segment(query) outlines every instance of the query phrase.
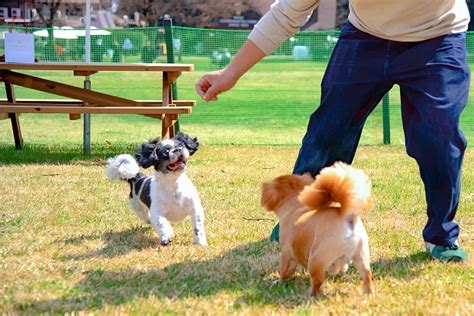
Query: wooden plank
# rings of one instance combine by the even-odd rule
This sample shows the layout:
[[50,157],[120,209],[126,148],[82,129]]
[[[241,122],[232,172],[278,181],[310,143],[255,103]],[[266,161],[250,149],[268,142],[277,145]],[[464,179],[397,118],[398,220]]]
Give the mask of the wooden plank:
[[109,63],[92,63],[88,64],[84,63],[62,62],[40,62],[32,64],[10,63],[0,63],[0,69],[9,70],[60,70],[83,71],[141,71],[164,72],[189,72],[194,70],[194,64],[179,64],[157,63],[148,64],[144,63],[129,63],[125,64]]
[[9,116],[11,120],[12,128],[15,144],[15,148],[18,149],[22,149],[23,145],[23,139],[20,126],[19,117],[18,113],[9,113]]
[[[136,104],[142,106],[151,105],[163,105],[163,101],[161,100],[134,100],[138,103]],[[196,101],[192,100],[173,100],[173,104],[177,106],[194,106],[196,105]]]
[[133,106],[137,103],[131,100],[130,100],[80,88],[69,85],[24,74],[4,70],[0,71],[0,75],[3,81],[13,84],[41,91],[75,99],[79,99],[92,104],[110,105]]
[[[172,79],[173,79],[171,74],[167,72],[163,72],[162,77],[162,98],[164,107],[174,107],[173,103]],[[175,131],[174,121],[171,116],[163,116],[162,121],[162,138],[170,138],[174,137]]]
[[73,72],[74,76],[89,76],[94,74],[98,72],[99,71],[92,71],[78,70],[74,70]]
[[14,105],[4,105],[0,106],[0,112],[13,113],[63,113],[76,114],[85,113],[108,114],[188,114],[192,112],[192,107],[139,107],[135,106],[131,107],[108,107],[80,106],[63,106],[59,107],[54,105],[50,106],[44,105],[40,106],[36,106],[29,104],[24,104],[18,103]]
[[[21,149],[23,145],[23,138],[21,132],[19,117],[19,114],[15,113],[8,112],[8,115],[11,121],[13,136],[14,136],[15,148],[17,149]],[[5,89],[8,101],[14,104],[16,103],[16,99],[13,85],[7,82],[4,82],[5,86]]]
[[[54,100],[54,99],[48,101],[53,103],[52,104],[56,106],[67,105],[83,105],[83,101],[71,100]],[[21,103],[34,104],[43,103],[47,103],[49,102],[29,99],[15,99],[19,102]],[[12,103],[3,99],[1,100],[0,101],[0,109],[2,105],[17,105],[17,103],[16,102]],[[70,120],[77,120],[81,118],[81,114],[70,114],[69,117]],[[8,113],[2,113],[4,112],[0,113],[0,120],[9,118],[9,117]]]
[[77,120],[81,119],[81,114],[69,114],[69,120]]
[[[37,99],[19,98],[15,100],[21,103],[27,103],[31,104],[36,103],[42,104],[40,103],[48,103],[62,105],[62,104],[66,105],[77,104],[83,104],[83,101],[72,99]],[[8,101],[5,99],[0,99],[0,105],[3,104],[8,104]]]
[[171,103],[172,100],[170,92],[170,90],[172,94],[172,82],[169,81],[169,73],[164,72],[162,75],[162,96],[163,106],[167,106]]
[[[83,101],[71,99],[16,99],[19,103],[40,104],[38,105],[45,104],[55,104],[59,106],[66,105],[79,105],[83,104]],[[162,100],[134,100],[137,106],[160,106],[163,104]],[[197,101],[192,100],[174,100],[173,103],[177,106],[195,106]],[[0,99],[0,105],[9,103],[6,99]],[[121,105],[116,105],[119,106]]]
[[167,77],[168,75],[168,80],[170,83],[171,84],[175,82],[177,78],[181,75],[181,72],[166,72]]

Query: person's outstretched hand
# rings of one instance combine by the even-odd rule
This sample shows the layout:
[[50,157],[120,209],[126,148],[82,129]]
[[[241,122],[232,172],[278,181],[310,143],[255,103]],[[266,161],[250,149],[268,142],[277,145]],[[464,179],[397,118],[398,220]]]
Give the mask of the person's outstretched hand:
[[217,100],[217,96],[222,93],[229,90],[234,87],[238,80],[238,78],[225,69],[220,70],[208,73],[201,77],[199,81],[195,85],[196,92],[201,96],[204,101],[213,101]]

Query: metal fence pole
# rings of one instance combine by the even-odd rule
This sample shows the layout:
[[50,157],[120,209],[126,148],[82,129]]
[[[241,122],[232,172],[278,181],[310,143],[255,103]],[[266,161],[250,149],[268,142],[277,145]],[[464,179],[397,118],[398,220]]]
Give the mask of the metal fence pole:
[[[90,64],[91,60],[90,56],[91,50],[91,39],[90,35],[91,15],[91,9],[90,0],[86,0],[86,16],[84,17],[85,27],[85,63]],[[84,113],[83,118],[83,152],[86,156],[91,154],[91,139],[90,141],[91,133],[91,114]],[[91,86],[90,75],[86,75],[84,82],[84,89],[91,90]]]
[[[91,115],[87,113],[85,113],[83,117],[83,152],[86,156],[91,154]],[[90,76],[86,76],[84,82],[84,89],[89,90],[91,90],[91,85]]]
[[[165,17],[163,20],[164,29],[165,33],[165,38],[167,58],[167,62],[170,63],[175,63],[174,47],[173,43],[172,20],[170,17]],[[175,81],[172,85],[173,96],[173,100],[179,99],[178,98],[177,85]],[[175,124],[175,128],[176,132],[179,132],[180,128],[179,121],[178,119]]]
[[383,130],[383,144],[390,144],[391,140],[390,139],[390,121],[389,100],[389,93],[387,92],[383,98],[382,105],[382,110]]

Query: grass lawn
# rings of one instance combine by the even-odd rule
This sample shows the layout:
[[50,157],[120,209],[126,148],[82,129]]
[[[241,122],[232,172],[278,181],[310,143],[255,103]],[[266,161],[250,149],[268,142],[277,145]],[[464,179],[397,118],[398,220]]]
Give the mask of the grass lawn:
[[[198,135],[206,144],[298,145],[305,132],[308,119],[319,103],[320,84],[326,64],[322,62],[303,62],[274,61],[270,59],[258,65],[241,80],[233,90],[221,96],[219,102],[205,103],[199,100],[191,115],[181,116],[181,127],[187,132]],[[160,121],[138,116],[117,115],[113,116],[92,115],[92,141],[102,144],[109,143],[134,143],[160,134]],[[92,86],[94,90],[112,93],[118,96],[140,99],[159,99],[160,74],[144,73],[123,73],[105,72],[92,75]],[[45,144],[43,134],[54,132],[55,134],[68,135],[66,139],[59,137],[62,141],[79,145],[82,141],[82,121],[68,121],[67,115],[40,115],[26,114],[21,116],[23,132],[26,142],[34,144]],[[198,99],[194,89],[194,84],[202,74],[215,68],[207,58],[184,56],[182,62],[196,64],[196,71],[182,74],[178,81],[179,99]],[[382,115],[382,107],[378,106],[368,119],[361,140],[361,144],[383,144]],[[390,97],[391,144],[404,144],[400,113],[400,103],[398,86],[393,88]],[[61,82],[82,86],[82,78],[73,76],[67,72],[30,72],[34,75],[47,78],[53,78]],[[468,139],[474,139],[474,108],[470,102],[461,117],[461,125]],[[50,98],[53,96],[19,87],[16,92],[18,98]],[[11,129],[9,121],[0,121],[0,142],[12,143]],[[138,62],[139,58],[135,56],[127,56],[126,62]],[[0,89],[0,99],[5,97],[4,91]],[[163,56],[156,61],[165,62]],[[131,139],[129,133],[134,134]]]
[[[158,136],[161,132],[160,121],[145,117],[129,115],[92,115],[92,157],[82,156],[82,121],[69,121],[66,115],[21,115],[24,150],[14,151],[10,121],[0,121],[0,235],[0,314],[26,314],[79,312],[101,314],[169,314],[202,313],[275,314],[283,313],[310,314],[474,314],[474,234],[474,148],[468,147],[465,159],[461,203],[456,219],[462,226],[460,241],[470,255],[470,261],[460,264],[443,264],[431,261],[423,249],[421,232],[426,220],[423,188],[415,162],[406,156],[400,117],[400,102],[396,86],[390,94],[391,146],[382,146],[382,123],[381,106],[369,118],[362,136],[360,147],[354,164],[368,173],[374,184],[375,207],[364,219],[369,235],[377,293],[372,298],[359,295],[360,278],[353,268],[343,277],[327,278],[322,295],[313,298],[305,295],[310,282],[307,274],[300,270],[295,279],[284,284],[272,285],[277,276],[279,247],[267,240],[276,218],[259,207],[259,185],[263,181],[291,171],[309,116],[318,104],[321,78],[326,64],[314,62],[273,62],[267,59],[248,73],[231,92],[222,95],[219,102],[207,104],[199,101],[192,114],[181,118],[181,129],[199,138],[203,148],[191,159],[189,173],[200,193],[206,213],[206,225],[210,246],[204,249],[193,245],[189,220],[175,225],[176,237],[170,247],[160,247],[155,232],[136,218],[127,207],[128,184],[109,182],[104,175],[106,158],[122,152],[132,152],[141,141]],[[138,99],[158,99],[159,74],[141,73],[120,74],[111,72],[92,75],[92,89]],[[181,62],[196,64],[196,72],[183,74],[178,81],[179,98],[197,99],[193,86],[201,75],[214,68],[206,58],[185,58]],[[474,137],[474,110],[470,102],[461,119],[461,125],[469,141]],[[82,81],[69,73],[33,72],[38,75],[81,86]],[[16,92],[18,98],[52,97],[19,87]],[[133,56],[127,56],[127,62],[139,61]]]
[[358,273],[352,268],[342,277],[328,278],[323,287],[323,294],[313,298],[306,295],[309,284],[308,275],[300,269],[295,279],[283,284],[271,284],[278,276],[278,246],[267,239],[275,221],[273,214],[266,213],[259,205],[259,183],[290,171],[298,150],[297,146],[228,146],[204,145],[190,161],[189,174],[200,192],[205,210],[209,247],[203,248],[192,245],[192,233],[189,220],[175,225],[176,238],[169,247],[160,247],[154,229],[141,223],[127,207],[128,183],[111,183],[104,176],[105,158],[118,153],[133,151],[133,145],[96,144],[94,156],[86,158],[81,155],[80,144],[64,144],[59,141],[51,145],[29,145],[21,152],[14,151],[10,145],[2,145],[0,152],[0,217],[0,314],[72,313],[77,312],[100,314],[216,314],[233,313],[253,315],[262,314],[447,314],[470,315],[474,314],[474,270],[473,266],[474,232],[474,150],[469,148],[466,155],[461,202],[456,218],[462,227],[460,242],[470,254],[470,262],[444,264],[431,261],[423,250],[421,231],[426,219],[422,185],[415,162],[407,157],[402,146],[364,146],[359,149],[354,165],[365,170],[373,181],[375,201],[374,209],[363,218],[369,235],[376,289],[376,294],[370,298],[359,294],[360,280]]

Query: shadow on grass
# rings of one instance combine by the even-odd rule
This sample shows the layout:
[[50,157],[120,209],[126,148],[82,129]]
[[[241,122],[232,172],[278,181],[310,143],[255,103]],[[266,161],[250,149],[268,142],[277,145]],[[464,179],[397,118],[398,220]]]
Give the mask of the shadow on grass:
[[[329,296],[309,297],[306,292],[310,284],[309,277],[304,273],[300,273],[291,281],[276,284],[272,282],[277,276],[279,249],[277,244],[266,240],[260,240],[234,248],[220,256],[208,260],[198,261],[188,260],[171,264],[164,268],[145,271],[132,269],[113,271],[98,268],[86,271],[82,280],[70,289],[68,293],[56,299],[37,301],[33,303],[16,305],[19,310],[30,312],[44,312],[61,313],[75,311],[83,311],[99,309],[105,306],[119,306],[140,298],[156,298],[160,300],[171,299],[179,310],[187,303],[178,301],[192,298],[207,299],[219,293],[237,293],[238,297],[231,308],[237,310],[242,306],[254,305],[261,306],[269,305],[289,308],[313,301],[325,301]],[[423,264],[430,259],[422,253],[417,253],[410,256],[378,261],[373,263],[375,278],[393,277],[401,279],[410,279],[422,273]],[[134,249],[140,249],[132,238],[133,233],[144,234],[145,229],[139,228],[117,233],[107,233],[103,236],[109,244],[96,255],[109,255],[107,248],[123,247],[119,253],[125,253]],[[346,288],[337,286],[340,281],[353,282],[359,286],[361,280],[357,272],[351,268],[347,274],[333,279],[336,287],[336,294],[343,296],[354,295]],[[73,243],[80,241],[82,237],[65,241]],[[145,238],[146,248],[154,243]],[[173,311],[159,310],[164,313]]]
[[125,254],[134,251],[141,250],[157,246],[158,242],[156,237],[153,238],[148,235],[153,230],[151,226],[137,226],[121,231],[110,231],[100,234],[96,234],[82,235],[64,240],[57,241],[66,244],[79,244],[87,240],[95,240],[99,239],[105,243],[105,246],[101,249],[80,255],[68,256],[61,256],[60,259],[64,261],[71,260],[82,260],[100,257],[105,258],[110,258]]
[[48,164],[60,164],[80,163],[88,164],[103,160],[121,153],[133,153],[138,145],[125,144],[111,145],[105,144],[95,145],[91,145],[91,155],[84,155],[82,145],[70,145],[66,144],[56,145],[39,145],[27,144],[20,150],[16,150],[13,145],[0,144],[0,165],[35,164],[35,163]]
[[432,260],[426,251],[420,251],[405,257],[397,257],[389,259],[382,259],[375,262],[372,262],[371,266],[375,277],[378,278],[388,277],[392,277],[400,279],[409,279],[418,275],[423,269],[425,264],[429,263]]

